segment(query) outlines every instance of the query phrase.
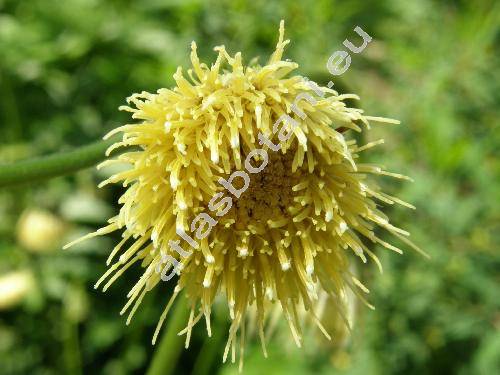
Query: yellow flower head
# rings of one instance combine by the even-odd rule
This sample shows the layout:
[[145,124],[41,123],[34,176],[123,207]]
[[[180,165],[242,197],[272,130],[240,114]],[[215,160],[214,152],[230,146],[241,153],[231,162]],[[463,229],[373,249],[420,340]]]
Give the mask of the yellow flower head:
[[192,327],[204,316],[209,336],[211,307],[218,295],[225,297],[231,321],[225,357],[232,348],[233,358],[238,334],[244,343],[246,315],[250,306],[255,307],[258,331],[265,351],[264,328],[270,305],[279,304],[297,345],[301,345],[301,330],[297,310],[304,307],[320,328],[324,331],[314,309],[318,291],[327,292],[339,313],[344,311],[346,289],[368,291],[349,270],[348,265],[351,251],[365,263],[368,255],[380,267],[378,259],[363,241],[362,237],[396,251],[400,250],[378,238],[373,229],[378,225],[410,244],[406,237],[408,233],[390,224],[388,218],[376,207],[381,203],[410,205],[381,191],[366,178],[370,174],[407,178],[373,165],[356,163],[360,153],[383,141],[374,142],[361,146],[344,136],[344,130],[362,131],[370,122],[398,123],[389,119],[365,116],[362,110],[347,107],[343,100],[357,98],[356,94],[340,95],[334,90],[319,87],[299,75],[289,75],[299,65],[282,59],[283,49],[290,42],[284,39],[284,26],[281,22],[278,45],[266,65],[243,65],[241,53],[230,56],[223,46],[214,48],[218,53],[215,63],[210,66],[200,62],[193,41],[191,56],[192,68],[185,77],[180,67],[174,75],[176,88],[161,89],[155,94],[145,92],[132,95],[124,108],[139,122],[122,126],[107,135],[123,132],[123,139],[111,147],[136,146],[136,150],[127,152],[104,164],[127,162],[131,168],[112,176],[100,185],[121,182],[127,189],[119,201],[122,205],[118,215],[110,219],[108,225],[84,238],[121,230],[123,239],[110,254],[107,265],[116,260],[95,287],[107,280],[104,290],[134,263],[140,263],[146,271],[128,294],[129,299],[122,312],[130,310],[129,321],[146,294],[163,279],[175,284],[174,292],[160,319],[153,342],[174,299],[182,290],[192,311],[185,331],[188,343]]

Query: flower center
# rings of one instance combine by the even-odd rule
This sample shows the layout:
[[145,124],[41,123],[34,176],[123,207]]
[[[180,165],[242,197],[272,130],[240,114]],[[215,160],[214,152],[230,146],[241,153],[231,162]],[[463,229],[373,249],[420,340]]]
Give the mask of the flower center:
[[267,226],[269,220],[276,221],[282,220],[290,217],[288,210],[293,204],[294,193],[291,188],[300,182],[301,173],[300,169],[292,173],[292,166],[293,158],[295,153],[293,149],[288,149],[284,155],[281,151],[275,152],[269,150],[268,154],[269,158],[268,164],[260,173],[250,174],[250,183],[248,189],[243,193],[239,199],[235,199],[234,206],[236,217],[236,228],[242,230],[248,228],[249,225],[258,226]]

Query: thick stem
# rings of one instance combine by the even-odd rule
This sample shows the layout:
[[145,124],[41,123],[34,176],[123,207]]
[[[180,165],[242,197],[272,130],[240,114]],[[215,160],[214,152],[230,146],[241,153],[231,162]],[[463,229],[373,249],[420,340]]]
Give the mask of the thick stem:
[[178,299],[175,304],[174,309],[171,313],[167,324],[164,330],[161,341],[154,354],[146,375],[168,375],[174,372],[176,368],[178,358],[182,350],[184,344],[185,338],[184,336],[178,336],[177,333],[183,329],[188,319],[189,310],[183,300]]
[[221,347],[221,343],[223,348],[224,338],[228,328],[227,322],[224,320],[218,314],[214,314],[214,322],[212,330],[212,337],[207,336],[193,367],[192,375],[206,375],[210,374],[218,355],[222,358]]
[[0,188],[18,184],[34,182],[58,176],[66,175],[95,165],[102,160],[106,159],[105,152],[108,147],[117,140],[106,140],[97,142],[84,146],[78,148],[74,150],[8,164],[0,164]]

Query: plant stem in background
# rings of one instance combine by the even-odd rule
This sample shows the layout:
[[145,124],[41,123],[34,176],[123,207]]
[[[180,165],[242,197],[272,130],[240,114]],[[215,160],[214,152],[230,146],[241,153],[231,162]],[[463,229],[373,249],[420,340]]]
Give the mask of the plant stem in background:
[[22,128],[18,105],[13,90],[9,75],[4,73],[0,69],[0,92],[2,92],[1,99],[0,108],[2,108],[3,118],[0,117],[2,121],[9,125],[2,132],[2,136],[9,142],[17,142],[21,136]]
[[80,350],[79,346],[79,342],[78,323],[74,322],[64,316],[62,319],[63,336],[62,349],[62,355],[64,362],[64,368],[66,369],[66,373],[71,374],[78,375],[82,375],[82,367]]
[[190,310],[186,306],[184,302],[178,299],[175,304],[174,310],[171,314],[166,327],[164,328],[164,332],[159,346],[156,350],[146,375],[168,375],[174,372],[176,368],[177,360],[184,345],[185,337],[183,336],[178,336],[177,333],[183,329],[187,321]]
[[78,148],[74,150],[17,162],[6,164],[0,164],[0,188],[12,185],[34,182],[50,178],[69,174],[95,165],[106,158],[105,153],[106,149],[112,144],[116,142],[116,138],[104,141],[100,141],[84,146]]
[[206,337],[199,354],[195,362],[192,373],[194,375],[206,375],[210,374],[214,363],[215,363],[218,355],[222,357],[221,350],[223,347],[225,332],[227,332],[227,326],[225,321],[220,318],[217,314],[214,314],[214,323],[212,331],[212,337]]

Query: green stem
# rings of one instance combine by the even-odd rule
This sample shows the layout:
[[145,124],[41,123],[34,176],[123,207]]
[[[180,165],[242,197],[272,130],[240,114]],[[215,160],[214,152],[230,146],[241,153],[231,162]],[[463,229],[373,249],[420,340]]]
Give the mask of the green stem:
[[63,351],[62,349],[65,365],[66,373],[71,374],[78,375],[82,374],[82,367],[79,347],[78,328],[77,323],[72,321],[66,317],[63,317]]
[[4,73],[0,70],[0,86],[2,94],[2,103],[4,118],[1,119],[3,123],[9,124],[9,126],[4,130],[3,135],[8,142],[17,142],[21,136],[22,126],[18,106],[16,100],[8,74]]
[[214,314],[214,322],[212,330],[212,337],[207,336],[193,367],[192,375],[206,375],[210,374],[214,363],[220,353],[221,346],[224,341],[225,334],[228,328],[226,322],[221,319],[221,317],[217,318],[217,315]]
[[0,188],[13,185],[38,181],[75,172],[79,170],[93,166],[106,158],[105,152],[108,147],[116,141],[114,140],[107,140],[93,143],[68,152],[64,152],[38,158],[6,164],[0,164]]
[[170,315],[167,326],[164,329],[163,335],[159,346],[156,350],[148,370],[147,369],[146,375],[168,375],[174,372],[178,358],[182,350],[185,338],[176,334],[183,329],[188,319],[189,314],[189,310],[183,301],[177,300],[174,307],[174,311]]

